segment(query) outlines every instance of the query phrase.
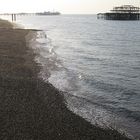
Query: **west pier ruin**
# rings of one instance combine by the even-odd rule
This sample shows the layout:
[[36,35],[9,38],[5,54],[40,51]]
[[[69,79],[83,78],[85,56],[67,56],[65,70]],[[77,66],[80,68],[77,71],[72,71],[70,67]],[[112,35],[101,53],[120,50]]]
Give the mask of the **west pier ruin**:
[[97,18],[99,19],[114,20],[140,20],[140,9],[139,7],[135,7],[132,5],[123,5],[121,6],[112,8],[114,9],[109,11],[111,12],[103,13],[101,13],[97,14]]

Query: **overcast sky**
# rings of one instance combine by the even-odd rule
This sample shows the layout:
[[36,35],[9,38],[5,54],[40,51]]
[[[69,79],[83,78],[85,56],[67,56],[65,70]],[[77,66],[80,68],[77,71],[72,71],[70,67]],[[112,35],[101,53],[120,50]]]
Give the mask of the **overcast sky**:
[[109,10],[112,9],[113,6],[117,6],[124,5],[128,4],[136,6],[140,6],[140,0],[0,0],[0,12],[36,12],[49,11],[47,10],[53,11],[53,10],[61,12],[63,14],[95,14],[99,12],[104,12]]

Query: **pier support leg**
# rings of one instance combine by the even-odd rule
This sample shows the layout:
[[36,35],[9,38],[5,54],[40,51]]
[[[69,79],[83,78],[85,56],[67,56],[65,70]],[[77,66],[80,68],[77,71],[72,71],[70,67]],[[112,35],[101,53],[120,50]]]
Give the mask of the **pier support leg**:
[[16,21],[16,14],[14,14],[14,21]]
[[14,15],[12,13],[11,17],[12,15],[12,22],[14,19]]

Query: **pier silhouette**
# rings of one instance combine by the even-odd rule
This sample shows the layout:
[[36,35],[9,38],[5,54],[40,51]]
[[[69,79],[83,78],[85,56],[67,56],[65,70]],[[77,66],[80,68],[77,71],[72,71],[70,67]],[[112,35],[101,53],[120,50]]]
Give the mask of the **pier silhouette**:
[[121,6],[112,8],[114,9],[109,11],[111,12],[103,13],[101,13],[97,14],[97,18],[99,19],[114,20],[140,20],[140,9],[139,7],[135,7],[132,5],[123,5]]
[[34,16],[38,14],[35,13],[4,13],[0,14],[0,16],[11,16],[11,20],[14,22],[15,20],[16,22],[17,16]]
[[61,14],[58,12],[53,12],[47,11],[49,12],[45,12],[33,13],[1,13],[0,16],[11,16],[12,21],[16,21],[17,17],[20,16],[48,16],[46,15],[50,16],[59,15]]

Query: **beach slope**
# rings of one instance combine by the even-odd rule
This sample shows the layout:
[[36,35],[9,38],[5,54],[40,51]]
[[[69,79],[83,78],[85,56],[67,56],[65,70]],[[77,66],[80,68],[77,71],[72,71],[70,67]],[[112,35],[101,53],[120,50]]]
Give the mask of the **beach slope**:
[[12,29],[12,24],[6,21],[1,20],[0,23],[0,140],[129,140],[124,136],[120,135],[118,132],[111,130],[104,130],[92,125],[80,117],[68,110],[64,102],[63,93],[59,91],[50,84],[45,82],[41,79],[37,77],[40,70],[40,66],[34,60],[35,55],[32,50],[27,44],[26,40],[29,33],[36,32],[31,30],[17,29]]

